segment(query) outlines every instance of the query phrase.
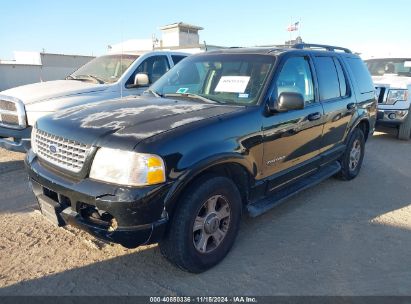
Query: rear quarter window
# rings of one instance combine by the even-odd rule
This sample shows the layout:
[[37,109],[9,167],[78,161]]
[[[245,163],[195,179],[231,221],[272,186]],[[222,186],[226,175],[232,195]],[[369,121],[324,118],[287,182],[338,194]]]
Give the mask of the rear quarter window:
[[354,79],[361,94],[366,93],[373,92],[374,90],[374,86],[369,72],[364,62],[359,58],[346,58],[346,61],[350,68],[353,74]]

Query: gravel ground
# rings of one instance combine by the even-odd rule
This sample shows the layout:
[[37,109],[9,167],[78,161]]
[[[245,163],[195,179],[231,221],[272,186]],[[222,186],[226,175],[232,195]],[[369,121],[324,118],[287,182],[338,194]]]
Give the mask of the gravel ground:
[[411,295],[411,195],[411,142],[397,141],[393,130],[381,130],[369,141],[362,171],[358,178],[350,182],[342,182],[335,179],[330,179],[296,196],[285,204],[255,219],[244,218],[239,236],[231,252],[221,264],[203,274],[195,275],[180,271],[163,259],[156,245],[127,250],[120,246],[102,243],[73,228],[58,228],[44,220],[38,210],[33,196],[28,188],[22,160],[25,156],[0,149],[0,256],[0,295],[236,295],[240,294],[255,295]]

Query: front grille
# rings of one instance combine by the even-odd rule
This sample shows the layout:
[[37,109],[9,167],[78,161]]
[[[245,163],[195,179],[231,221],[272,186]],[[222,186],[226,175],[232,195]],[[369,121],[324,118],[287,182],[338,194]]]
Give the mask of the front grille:
[[92,146],[83,144],[73,140],[69,140],[37,129],[33,129],[34,133],[32,137],[35,142],[33,146],[38,156],[42,159],[56,166],[75,173],[79,173],[83,168],[87,158],[93,150]]

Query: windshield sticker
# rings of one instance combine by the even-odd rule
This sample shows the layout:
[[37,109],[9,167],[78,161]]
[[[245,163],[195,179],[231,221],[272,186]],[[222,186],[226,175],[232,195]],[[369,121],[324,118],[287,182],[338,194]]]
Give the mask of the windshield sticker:
[[244,93],[240,93],[238,96],[238,98],[248,98],[249,96],[249,94]]
[[404,63],[404,67],[411,67],[411,61],[405,61]]
[[248,76],[222,76],[218,84],[215,89],[215,92],[221,92],[240,93],[244,93],[250,79],[250,77]]
[[186,88],[179,88],[176,93],[180,94],[184,94],[188,92],[187,91],[190,89]]

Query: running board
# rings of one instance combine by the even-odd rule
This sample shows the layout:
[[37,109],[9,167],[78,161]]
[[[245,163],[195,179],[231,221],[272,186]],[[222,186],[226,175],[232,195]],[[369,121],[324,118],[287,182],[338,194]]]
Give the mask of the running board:
[[339,162],[334,162],[321,168],[314,174],[300,180],[283,189],[276,192],[272,195],[268,197],[248,205],[247,208],[248,212],[251,217],[256,217],[266,212],[272,208],[282,203],[289,198],[296,194],[321,182],[337,173],[341,170],[341,166]]

